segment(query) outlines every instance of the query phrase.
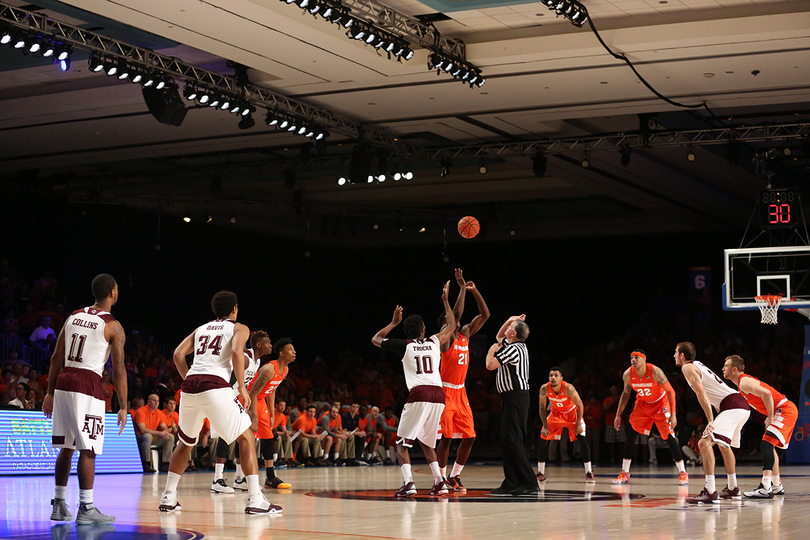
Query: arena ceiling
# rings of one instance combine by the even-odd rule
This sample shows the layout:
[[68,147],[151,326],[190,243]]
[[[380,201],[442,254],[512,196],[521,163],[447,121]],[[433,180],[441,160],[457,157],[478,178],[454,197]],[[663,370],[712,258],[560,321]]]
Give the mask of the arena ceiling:
[[[659,131],[810,123],[810,1],[771,0],[583,0],[605,43],[631,60],[645,79],[659,92],[684,104],[706,103],[711,110],[676,108],[653,95],[625,63],[610,56],[587,25],[579,29],[537,2],[458,0],[384,0],[393,10],[431,22],[443,36],[464,40],[467,60],[483,71],[487,84],[473,88],[427,68],[428,51],[417,46],[411,61],[398,62],[346,36],[343,30],[280,0],[84,0],[24,2],[0,0],[0,4],[18,7],[230,76],[229,60],[246,66],[252,83],[392,137],[422,154],[403,163],[414,171],[414,180],[337,186],[357,139],[334,130],[324,144],[309,146],[303,138],[265,126],[261,109],[252,128],[239,130],[237,116],[206,107],[191,107],[180,127],[158,123],[148,111],[139,86],[87,70],[87,54],[76,50],[69,71],[4,46],[0,52],[0,177],[4,193],[51,192],[76,205],[118,204],[160,213],[171,219],[211,220],[211,226],[245,228],[273,235],[353,246],[434,242],[463,215],[476,215],[485,226],[484,239],[572,237],[743,229],[766,182],[752,162],[757,150],[774,149],[766,163],[774,185],[801,188],[810,177],[810,148],[806,137],[742,143],[731,157],[725,144],[634,148],[625,167],[618,149],[549,153],[544,175],[534,174],[532,153],[503,151],[529,141],[627,135]],[[458,154],[442,164],[440,150],[486,147],[486,152]]]

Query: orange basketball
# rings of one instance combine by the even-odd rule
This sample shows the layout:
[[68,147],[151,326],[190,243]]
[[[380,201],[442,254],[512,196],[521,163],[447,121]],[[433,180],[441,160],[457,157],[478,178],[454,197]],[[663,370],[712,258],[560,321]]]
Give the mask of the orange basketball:
[[466,216],[461,219],[458,224],[458,231],[460,235],[464,238],[470,239],[475,237],[478,233],[480,229],[480,225],[477,219],[471,216]]

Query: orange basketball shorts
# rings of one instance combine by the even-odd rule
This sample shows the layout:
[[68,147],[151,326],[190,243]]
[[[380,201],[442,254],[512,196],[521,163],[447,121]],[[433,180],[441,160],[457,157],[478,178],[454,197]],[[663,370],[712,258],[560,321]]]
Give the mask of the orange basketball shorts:
[[787,400],[784,404],[775,409],[772,423],[766,430],[763,440],[771,443],[776,448],[787,449],[798,417],[798,411],[796,405]]
[[666,440],[671,432],[669,423],[670,413],[666,396],[652,403],[636,400],[635,407],[629,418],[630,423],[634,430],[640,434],[649,435],[653,425],[656,425],[660,434],[662,439]]
[[445,408],[442,414],[441,421],[441,434],[443,438],[461,439],[472,438],[476,438],[473,415],[469,403],[465,388],[455,389],[456,388],[443,387],[445,398]]
[[[556,413],[553,408],[547,419],[550,434],[547,437],[541,434],[541,438],[545,440],[561,440],[563,429],[568,428],[569,441],[575,441],[577,436],[576,430],[577,412],[576,408],[563,413]],[[581,435],[585,436],[585,427],[584,420],[580,420],[580,424],[583,430]]]

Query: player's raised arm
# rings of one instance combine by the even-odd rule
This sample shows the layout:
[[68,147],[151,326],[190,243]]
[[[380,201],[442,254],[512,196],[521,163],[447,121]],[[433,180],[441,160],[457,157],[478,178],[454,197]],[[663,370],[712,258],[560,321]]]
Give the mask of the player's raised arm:
[[617,432],[621,426],[621,416],[623,411],[629,400],[632,393],[632,388],[629,383],[630,379],[630,370],[632,367],[626,370],[623,375],[624,388],[619,400],[614,421],[614,427]]
[[236,379],[239,393],[243,400],[245,408],[249,408],[251,404],[251,398],[245,386],[244,381],[245,360],[244,351],[245,345],[250,336],[250,332],[247,326],[236,322],[234,326],[235,332],[232,339],[233,354],[232,352],[232,366]]
[[195,336],[195,332],[193,332],[188,336],[178,345],[173,354],[173,359],[180,375],[184,380],[189,369],[186,359],[186,357],[194,351]]
[[113,371],[113,382],[119,405],[118,418],[119,436],[122,432],[126,424],[128,413],[126,405],[126,401],[128,393],[127,382],[127,376],[125,366],[125,357],[124,348],[126,340],[126,336],[123,327],[117,320],[105,326],[105,336],[111,344],[111,355]]
[[467,290],[466,285],[466,281],[464,280],[462,270],[458,267],[455,271],[455,279],[460,288],[458,297],[454,306],[453,311],[457,321],[461,319],[465,305],[465,299]]
[[472,293],[476,301],[479,313],[471,322],[463,327],[460,332],[468,338],[477,333],[490,316],[490,312],[482,296],[475,285],[472,281],[467,281],[465,287],[467,291]]
[[48,386],[46,395],[43,401],[42,410],[47,418],[51,418],[53,413],[53,404],[55,388],[57,378],[63,367],[65,355],[65,348],[64,325],[59,334],[51,361],[49,371]]
[[446,324],[442,330],[437,335],[438,338],[441,344],[448,342],[453,336],[456,326],[456,319],[452,308],[450,307],[448,298],[449,292],[450,281],[448,281],[443,288],[442,295],[442,300],[444,305],[446,318]]
[[380,348],[383,341],[391,330],[397,326],[402,320],[402,315],[403,307],[398,305],[394,311],[391,322],[375,334],[372,339],[372,343],[376,346]]
[[673,430],[677,427],[676,408],[676,396],[673,387],[672,387],[662,369],[654,365],[652,372],[653,379],[660,384],[666,393],[669,405],[670,416],[669,421],[670,426]]
[[584,430],[584,425],[582,420],[584,412],[584,405],[576,389],[571,383],[566,384],[564,389],[565,393],[573,402],[576,406],[577,412],[576,431],[576,435],[581,435]]

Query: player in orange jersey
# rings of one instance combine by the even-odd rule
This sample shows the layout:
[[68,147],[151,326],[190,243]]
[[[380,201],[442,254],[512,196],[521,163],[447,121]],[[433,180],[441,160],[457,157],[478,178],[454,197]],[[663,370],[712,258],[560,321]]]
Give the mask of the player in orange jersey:
[[287,489],[293,486],[275,476],[274,469],[274,456],[277,452],[277,441],[273,433],[273,425],[275,421],[275,394],[278,387],[289,372],[288,365],[295,361],[296,353],[291,338],[280,338],[272,347],[279,359],[265,363],[258,371],[249,386],[250,394],[250,411],[257,438],[262,442],[260,447],[262,456],[265,462],[266,475],[265,488]]
[[[550,440],[560,440],[563,429],[567,428],[570,441],[578,440],[586,472],[586,482],[595,482],[590,459],[590,450],[585,437],[586,428],[582,417],[584,408],[581,398],[572,384],[564,382],[560,367],[555,366],[550,369],[548,383],[542,385],[539,394],[539,412],[543,426],[541,433],[537,478],[538,482],[546,482],[545,469],[545,462],[548,456]],[[550,410],[547,414],[547,406],[550,401]]]
[[668,444],[679,471],[678,485],[688,485],[688,477],[678,442],[674,435],[674,429],[677,425],[674,390],[661,369],[647,362],[645,351],[636,348],[631,354],[631,367],[627,369],[623,375],[624,389],[619,402],[613,427],[618,431],[621,427],[621,415],[633,391],[637,392],[636,402],[629,421],[632,431],[628,431],[621,474],[613,480],[614,484],[629,484],[629,469],[639,434],[649,435],[651,428],[655,423],[661,436]]
[[[460,474],[470,454],[475,438],[474,421],[465,386],[465,382],[469,365],[469,338],[478,332],[491,314],[482,296],[472,281],[465,281],[461,269],[455,269],[455,276],[460,289],[454,308],[454,313],[456,320],[455,331],[449,342],[442,346],[440,371],[445,399],[445,407],[441,420],[442,438],[437,449],[438,460],[442,476],[446,478],[448,486],[457,492],[467,492],[460,480]],[[466,292],[471,292],[476,300],[479,313],[468,325],[461,326],[460,320],[464,310]],[[446,470],[452,439],[461,439],[451,474],[447,477]],[[440,330],[446,325],[446,317],[443,312],[438,321]]]
[[766,430],[760,446],[763,464],[763,474],[761,483],[757,489],[744,493],[747,498],[771,498],[775,495],[784,495],[785,491],[780,479],[779,468],[780,457],[788,447],[798,416],[798,408],[782,394],[769,385],[752,376],[744,373],[745,366],[743,358],[737,355],[727,356],[722,370],[724,378],[736,384],[740,392],[752,408],[766,416],[765,421]]

